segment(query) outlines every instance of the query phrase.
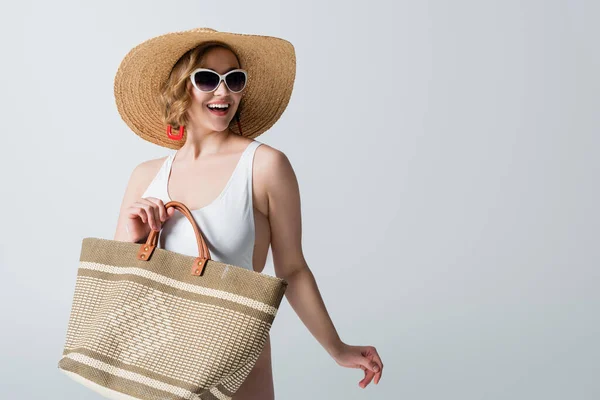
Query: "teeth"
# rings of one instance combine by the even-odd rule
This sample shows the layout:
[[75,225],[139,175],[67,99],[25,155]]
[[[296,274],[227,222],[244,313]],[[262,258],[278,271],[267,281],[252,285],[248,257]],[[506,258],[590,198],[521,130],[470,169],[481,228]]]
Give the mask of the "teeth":
[[211,108],[226,109],[230,106],[227,104],[209,104],[208,107]]

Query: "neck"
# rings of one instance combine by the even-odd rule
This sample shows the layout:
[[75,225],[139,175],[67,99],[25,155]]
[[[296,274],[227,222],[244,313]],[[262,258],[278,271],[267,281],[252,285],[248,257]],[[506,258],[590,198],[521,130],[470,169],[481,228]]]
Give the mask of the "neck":
[[187,131],[186,143],[178,150],[178,157],[189,158],[195,160],[203,156],[208,156],[219,153],[228,144],[233,133],[228,128],[223,131],[205,131],[203,132],[190,127]]

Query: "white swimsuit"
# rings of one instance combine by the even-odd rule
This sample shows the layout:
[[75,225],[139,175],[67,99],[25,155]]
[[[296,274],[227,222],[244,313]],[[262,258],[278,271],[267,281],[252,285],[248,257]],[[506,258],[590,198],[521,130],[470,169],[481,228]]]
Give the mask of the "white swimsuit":
[[[254,139],[243,152],[228,182],[218,197],[209,204],[199,209],[190,210],[206,241],[210,251],[211,259],[222,262],[253,270],[253,256],[255,237],[252,191],[252,168],[255,150],[263,143]],[[174,214],[164,222],[159,236],[158,247],[175,252],[192,256],[198,256],[198,248],[194,232],[191,223],[176,209]],[[170,199],[167,190],[167,185],[172,163],[177,151],[173,151],[166,159],[161,168],[142,196],[159,198],[166,204]]]

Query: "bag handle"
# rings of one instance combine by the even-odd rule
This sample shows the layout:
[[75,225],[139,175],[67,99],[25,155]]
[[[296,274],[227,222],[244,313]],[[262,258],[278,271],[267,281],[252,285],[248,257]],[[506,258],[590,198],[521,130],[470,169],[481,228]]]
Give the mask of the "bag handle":
[[[202,275],[206,262],[211,259],[210,253],[208,247],[204,238],[188,207],[178,201],[170,201],[165,204],[165,210],[168,210],[171,206],[179,211],[189,220],[193,227],[197,242],[199,256],[195,259],[191,269],[191,273],[198,276]],[[137,260],[148,261],[151,257],[152,253],[157,245],[159,231],[151,230],[145,243],[140,245],[140,248],[137,255]]]

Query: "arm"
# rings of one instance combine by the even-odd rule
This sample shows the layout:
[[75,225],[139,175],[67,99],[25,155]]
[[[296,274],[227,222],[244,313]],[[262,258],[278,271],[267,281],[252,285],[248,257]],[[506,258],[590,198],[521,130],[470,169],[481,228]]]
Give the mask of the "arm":
[[[139,200],[142,195],[152,180],[153,173],[156,173],[156,160],[150,160],[137,165],[132,172],[129,179],[121,205],[115,233],[113,240],[129,242],[133,242],[126,229],[128,217],[126,209],[132,205],[135,201]],[[145,239],[139,241],[136,243],[141,243],[145,242]]]
[[265,160],[269,166],[263,170],[270,175],[264,177],[269,207],[268,215],[271,231],[271,243],[275,274],[289,283],[285,295],[291,306],[311,333],[330,355],[334,355],[342,345],[340,338],[327,311],[313,274],[304,258],[301,246],[301,208],[299,190],[297,179],[289,160],[282,152],[274,151],[268,155],[269,160]]
[[117,221],[117,225],[114,237],[114,240],[120,241],[131,242],[131,240],[126,229],[127,217],[125,210],[131,204],[138,198],[140,197],[144,190],[139,183],[141,175],[141,165],[138,165],[132,172],[129,179],[122,202],[121,203],[119,215]]
[[359,387],[364,388],[374,379],[375,384],[379,383],[383,370],[383,364],[374,346],[353,346],[342,342],[328,314],[314,277],[304,258],[301,246],[301,209],[299,187],[294,171],[287,157],[280,151],[271,151],[261,160],[260,177],[265,184],[268,202],[268,217],[271,230],[271,245],[276,276],[285,279],[288,283],[285,296],[296,313],[315,338],[341,367],[360,368],[364,371],[364,377],[359,383]]

